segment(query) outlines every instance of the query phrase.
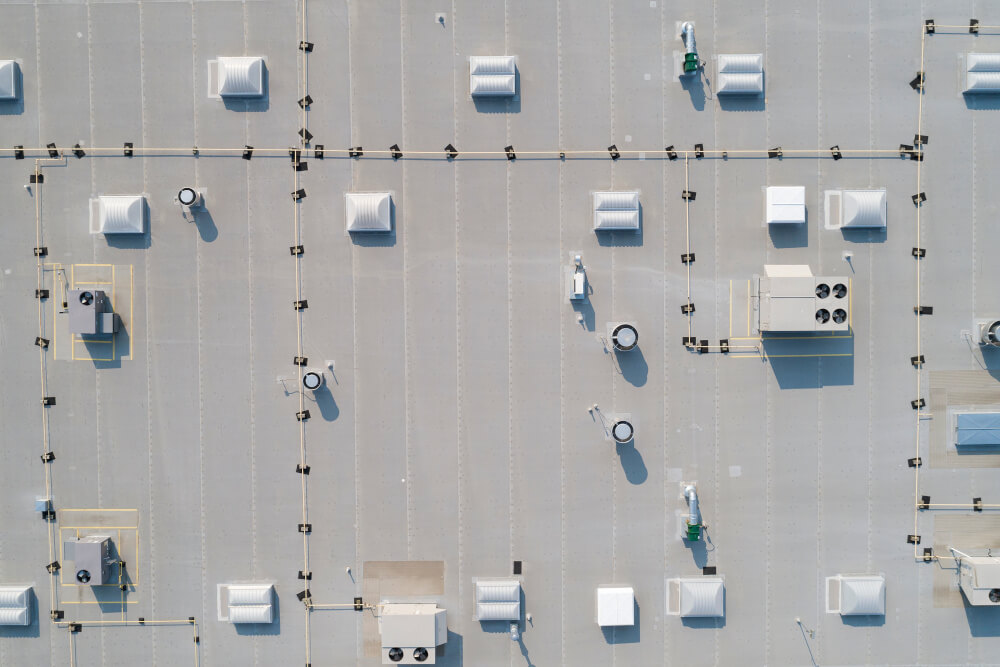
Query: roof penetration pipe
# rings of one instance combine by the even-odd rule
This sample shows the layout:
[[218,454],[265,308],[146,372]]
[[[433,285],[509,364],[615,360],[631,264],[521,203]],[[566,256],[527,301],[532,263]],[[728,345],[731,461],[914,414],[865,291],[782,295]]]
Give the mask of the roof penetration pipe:
[[697,495],[696,489],[694,485],[687,485],[684,490],[684,498],[688,501],[689,513],[688,524],[692,526],[696,526],[701,524],[701,518]]
[[697,54],[696,47],[694,25],[690,22],[683,23],[681,28],[682,32],[682,36],[685,46],[685,53]]

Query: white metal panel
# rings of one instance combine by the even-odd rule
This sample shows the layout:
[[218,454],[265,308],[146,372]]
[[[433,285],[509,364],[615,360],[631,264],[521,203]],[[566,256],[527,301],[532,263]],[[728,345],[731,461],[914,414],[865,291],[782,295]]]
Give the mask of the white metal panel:
[[485,602],[476,604],[476,620],[483,621],[516,621],[520,619],[520,607],[519,603],[509,602]]
[[639,193],[635,191],[604,191],[593,193],[594,221],[594,229],[599,231],[604,230],[639,230]]
[[477,581],[475,587],[476,609],[476,619],[482,621],[505,620],[515,621],[520,619],[520,582],[516,580],[505,580],[503,581]]
[[594,216],[594,229],[598,231],[625,230],[639,230],[639,215],[638,211],[617,210],[618,211],[595,211]]
[[497,75],[483,76],[473,75],[470,79],[470,91],[473,96],[511,96],[515,94],[516,90],[516,79],[514,74],[508,75]]
[[883,576],[853,576],[841,575],[840,580],[840,615],[885,615],[885,581]]
[[2,586],[0,590],[0,625],[6,625],[25,626],[30,624],[31,620],[30,608],[31,604],[30,586]]
[[145,196],[139,195],[105,196],[98,197],[97,212],[97,218],[91,220],[91,233],[117,234],[121,233],[136,234],[142,234],[145,230]]
[[844,190],[842,201],[842,226],[857,228],[886,228],[887,210],[886,189],[878,190]]
[[390,232],[392,223],[391,206],[391,194],[387,192],[349,192],[345,194],[346,210],[346,227],[348,232]]
[[223,97],[260,97],[264,95],[264,84],[263,80],[264,64],[262,57],[243,57],[221,57],[217,58],[218,82],[218,94]]
[[718,73],[716,85],[717,94],[750,95],[760,95],[764,92],[763,58],[762,54],[723,54],[718,57]]
[[639,193],[636,191],[604,191],[593,193],[593,205],[595,211],[620,210],[638,210],[639,206]]
[[805,188],[801,186],[771,186],[766,189],[766,224],[796,224],[805,222]]
[[0,100],[12,100],[17,98],[17,82],[18,66],[16,62],[12,60],[0,60]]
[[437,639],[437,606],[433,603],[401,603],[399,604],[387,604],[383,606],[379,621],[382,647],[397,647],[406,648],[435,646]]
[[515,56],[470,56],[470,74],[475,75],[513,75],[515,72]]
[[966,80],[965,92],[972,93],[991,93],[1000,92],[1000,71],[990,72],[970,72],[967,73]]
[[472,56],[469,61],[470,67],[470,93],[474,96],[512,96],[516,94],[516,60],[514,56]]
[[239,605],[263,605],[272,603],[273,586],[269,584],[265,585],[230,585],[228,588],[228,598],[230,606]]
[[0,626],[25,626],[30,625],[30,616],[27,607],[22,608],[0,608]]
[[724,584],[721,578],[706,577],[699,579],[680,579],[680,617],[720,617],[724,615]]
[[718,57],[718,69],[719,73],[731,74],[738,73],[759,73],[763,71],[763,58],[762,54],[720,54]]
[[603,587],[597,589],[597,621],[599,626],[634,626],[634,592],[632,587]]
[[270,603],[266,605],[230,605],[229,610],[229,622],[236,624],[244,624],[248,623],[261,624],[268,624],[273,622],[273,607]]

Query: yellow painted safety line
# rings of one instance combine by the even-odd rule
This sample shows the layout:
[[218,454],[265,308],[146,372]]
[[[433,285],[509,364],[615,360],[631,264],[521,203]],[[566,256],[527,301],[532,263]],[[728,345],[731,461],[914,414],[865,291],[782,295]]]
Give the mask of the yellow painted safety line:
[[[130,284],[129,295],[129,315],[128,326],[132,326],[133,320],[134,286],[134,264],[129,264],[129,280]],[[130,329],[129,342],[129,349],[127,357],[123,356],[120,358],[123,360],[132,360],[132,336],[134,331]]]
[[751,318],[750,314],[751,310],[750,287],[751,280],[749,278],[747,281],[747,336],[750,337],[750,326]]
[[102,340],[98,339],[90,340],[77,337],[74,333],[73,338],[73,343],[81,343],[106,344],[110,344],[113,342],[110,340]]
[[[771,341],[794,340],[825,340],[836,339],[849,340],[854,338],[853,334],[849,335],[827,335],[804,336],[777,336],[769,335],[766,340]],[[749,337],[736,337],[731,340],[765,340],[762,336],[755,337],[751,336]]]
[[729,288],[729,335],[732,339],[732,306],[733,286],[733,282],[731,278]]
[[85,286],[94,285],[112,285],[113,283],[109,281],[86,281],[82,280],[77,283],[79,285],[87,285]]
[[[113,604],[138,604],[139,600],[129,600],[121,601],[105,600],[83,601],[73,601],[61,600],[60,604],[73,605],[95,605],[106,604],[104,605]],[[61,586],[79,588],[79,584],[61,584]],[[113,584],[112,586],[118,586]]]
[[[117,307],[115,277],[115,268],[112,264],[112,296],[111,300],[112,304],[112,311],[117,313]],[[116,346],[115,342],[117,337],[112,333],[111,341],[112,345],[112,355],[111,362],[116,358]]]
[[68,512],[138,512],[138,508],[68,508],[66,509],[62,509],[59,511],[63,513]]
[[138,526],[61,526],[59,530],[100,530],[138,530]]
[[806,354],[759,354],[737,353],[735,354],[729,354],[730,358],[751,358],[758,359],[781,358],[801,358],[824,357],[851,357],[854,353],[828,353]]

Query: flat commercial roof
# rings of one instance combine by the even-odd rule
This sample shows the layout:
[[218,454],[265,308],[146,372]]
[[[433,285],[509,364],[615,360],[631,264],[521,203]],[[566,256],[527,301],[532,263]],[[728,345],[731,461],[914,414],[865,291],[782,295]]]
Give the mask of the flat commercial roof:
[[[18,98],[0,102],[0,341],[5,390],[0,397],[0,585],[34,586],[33,625],[0,628],[0,664],[77,665],[379,664],[371,620],[393,589],[447,609],[449,636],[438,664],[481,666],[619,664],[952,664],[996,661],[995,609],[965,609],[948,550],[1000,547],[1000,456],[956,453],[948,411],[1000,405],[999,359],[977,346],[976,319],[999,318],[992,270],[1000,235],[994,214],[1000,112],[991,95],[962,96],[961,54],[1000,52],[1000,11],[936,0],[644,2],[478,2],[265,0],[245,2],[7,2],[0,6],[0,58],[18,61]],[[814,274],[850,277],[850,332],[818,337],[752,335],[749,279],[766,265],[807,264]],[[839,572],[885,574],[886,614],[879,623],[850,623],[824,611],[824,580]],[[110,533],[120,558],[108,588],[80,587],[58,562],[64,538]],[[518,578],[523,594],[520,643],[475,621],[475,579]],[[726,579],[724,618],[665,616],[665,580],[701,576],[707,567]],[[109,294],[121,328],[111,339],[79,340],[66,330],[61,295],[90,285]],[[885,187],[889,220],[886,229],[826,229],[824,192]],[[243,582],[275,582],[274,623],[254,628],[217,621],[217,586]],[[211,97],[209,60],[242,55],[266,58],[263,98]],[[147,198],[143,235],[90,235],[89,200],[122,192]],[[715,96],[716,55],[762,53],[764,96]],[[473,99],[470,92],[469,56],[516,55],[516,96]],[[392,192],[392,227],[386,234],[347,234],[344,192]],[[594,234],[592,192],[639,192],[640,229]],[[603,631],[593,622],[596,587],[628,581],[638,605],[634,626]],[[807,224],[767,229],[762,217],[767,185],[804,186]],[[681,21],[694,21],[702,71],[680,82]],[[430,561],[441,576],[364,576],[373,562]],[[683,541],[686,484],[697,484],[705,538]],[[634,324],[640,344],[619,354],[602,338],[615,321]],[[564,279],[576,253],[586,268],[587,300],[570,303]],[[635,440],[616,446],[604,421],[628,413]],[[173,200],[186,185],[204,194],[204,208],[188,212]],[[307,367],[324,370],[323,389],[302,392],[299,379]],[[51,494],[55,518],[45,522],[34,509],[34,498]]]

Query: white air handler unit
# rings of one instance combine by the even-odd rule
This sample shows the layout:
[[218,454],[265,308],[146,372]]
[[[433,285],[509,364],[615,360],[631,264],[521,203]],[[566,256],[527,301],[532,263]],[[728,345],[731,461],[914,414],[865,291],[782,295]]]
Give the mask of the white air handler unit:
[[718,71],[716,87],[717,94],[722,95],[753,96],[763,95],[764,89],[763,54],[723,54],[718,56],[717,61]]
[[849,282],[847,277],[813,276],[809,265],[765,265],[765,276],[753,276],[751,283],[751,303],[753,311],[751,318],[753,333],[763,335],[773,332],[796,332],[800,333],[845,332],[850,328],[848,288]]
[[71,583],[76,585],[93,586],[106,585],[111,583],[111,568],[115,561],[111,535],[90,535],[63,541],[63,559],[73,562]]
[[840,574],[826,578],[826,613],[838,613],[842,616],[883,616],[885,612],[885,575],[853,575]]
[[470,82],[470,94],[474,97],[513,97],[516,93],[516,56],[471,56],[469,60]]
[[32,587],[21,585],[6,585],[0,587],[0,626],[29,626],[32,621]]
[[766,188],[765,201],[765,221],[768,226],[773,225],[802,224],[806,222],[805,190],[804,186],[770,186]]
[[887,222],[887,193],[885,188],[865,190],[855,189],[831,190],[824,192],[825,225],[826,229],[841,229],[852,230],[856,229],[885,230]]
[[143,234],[145,230],[146,201],[144,195],[102,195],[90,201],[90,234]]
[[989,556],[971,556],[952,547],[948,548],[956,558],[959,569],[960,587],[968,603],[974,606],[995,606],[1000,605],[1000,558]]
[[20,95],[19,86],[19,67],[17,62],[13,60],[0,60],[0,102],[18,100]]
[[264,97],[266,93],[265,86],[265,65],[264,58],[259,56],[239,56],[237,57],[219,57],[213,61],[209,61],[209,96],[227,99],[255,99]]
[[684,617],[724,617],[724,581],[722,577],[714,576],[675,578],[666,580],[666,614]]
[[966,53],[964,59],[964,65],[965,75],[963,93],[968,94],[993,94],[1000,93],[1000,53]]
[[587,296],[587,285],[586,268],[583,264],[581,254],[574,254],[572,263],[564,268],[564,276],[566,281],[567,291],[567,295],[570,302],[578,302],[586,300]]
[[392,200],[390,192],[347,192],[345,195],[346,229],[348,233],[387,233],[392,231]]
[[594,222],[594,232],[615,231],[629,231],[638,232],[640,225],[640,212],[639,191],[602,191],[592,193]]
[[379,618],[382,664],[435,664],[437,648],[447,642],[447,625],[446,610],[437,607],[436,603],[392,603],[382,602]]
[[217,585],[217,599],[218,621],[236,624],[271,624],[274,619],[274,585],[270,583],[234,583]]
[[635,602],[634,591],[632,587],[609,586],[602,586],[597,588],[596,597],[596,621],[599,626],[606,627],[635,626]]

